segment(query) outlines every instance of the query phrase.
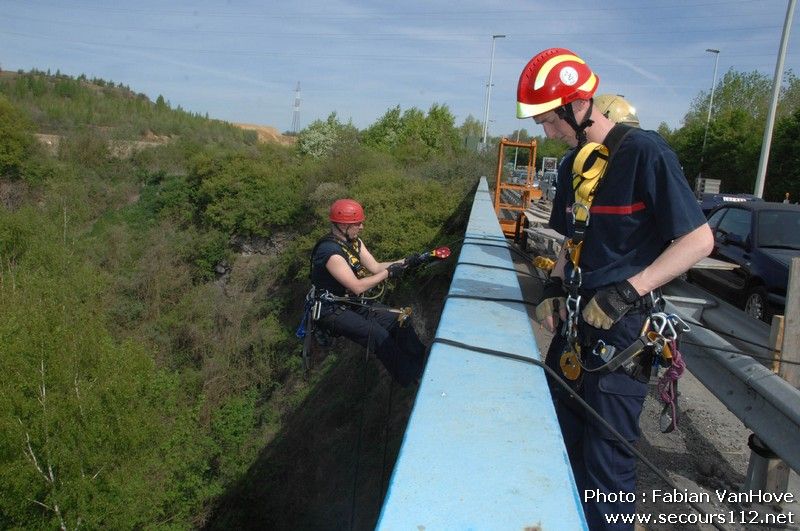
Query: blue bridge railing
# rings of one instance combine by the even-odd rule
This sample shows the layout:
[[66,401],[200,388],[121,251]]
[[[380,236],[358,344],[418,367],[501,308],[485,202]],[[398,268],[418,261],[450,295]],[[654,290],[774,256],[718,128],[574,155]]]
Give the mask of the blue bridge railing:
[[583,512],[543,370],[533,364],[453,345],[453,341],[473,347],[505,352],[531,359],[541,359],[524,302],[518,280],[493,207],[486,180],[482,178],[476,193],[464,241],[430,355],[390,483],[377,528],[383,530],[463,530],[586,529]]

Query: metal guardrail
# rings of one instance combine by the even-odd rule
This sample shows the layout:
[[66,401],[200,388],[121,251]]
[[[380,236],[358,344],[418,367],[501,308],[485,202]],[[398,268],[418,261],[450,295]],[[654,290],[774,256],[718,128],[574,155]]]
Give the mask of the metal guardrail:
[[[762,360],[771,360],[773,354],[768,345],[770,326],[747,316],[744,312],[698,287],[677,279],[663,288],[667,302],[667,311],[679,314],[689,322],[698,322],[705,327],[693,326],[691,331],[684,334],[681,348],[689,369],[720,401],[796,472],[800,472],[800,391],[767,368]],[[543,232],[542,228],[531,228],[533,232]],[[712,263],[707,267],[718,267]]]
[[[769,326],[745,315],[742,311],[716,299],[703,290],[682,281],[674,281],[664,288],[668,312],[678,313],[690,324],[691,330],[682,336],[681,350],[689,370],[733,413],[796,472],[800,471],[800,392],[752,356],[769,359],[772,354],[768,347]],[[691,325],[692,321],[700,323],[713,330]],[[716,334],[715,329],[726,335]]]
[[[497,357],[441,343],[433,344],[377,526],[379,530],[416,529],[587,529],[585,520],[543,371],[530,363]],[[535,359],[541,359],[525,307],[522,295],[506,241],[501,232],[486,181],[482,178],[474,201],[466,235],[437,331],[437,337]],[[473,300],[467,296],[481,297],[499,300]]]

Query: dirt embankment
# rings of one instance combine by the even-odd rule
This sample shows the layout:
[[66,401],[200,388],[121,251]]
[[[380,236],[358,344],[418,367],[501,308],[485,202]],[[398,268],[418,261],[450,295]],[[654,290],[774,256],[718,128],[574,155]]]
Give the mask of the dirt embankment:
[[[119,158],[128,158],[134,153],[147,148],[157,147],[173,140],[170,136],[160,136],[147,131],[140,140],[132,141],[115,140],[109,142],[109,148],[112,155]],[[255,131],[259,142],[268,143],[276,143],[289,146],[295,144],[296,138],[279,133],[277,129],[273,127],[250,124],[234,123],[233,125],[242,129]],[[34,134],[47,153],[53,156],[57,156],[62,139],[62,135],[44,134]]]
[[[160,136],[147,131],[140,140],[109,140],[108,145],[109,151],[112,156],[119,158],[128,158],[134,153],[149,148],[157,147],[173,141],[172,137],[164,135]],[[57,156],[60,148],[63,137],[62,135],[46,134],[35,133],[34,136],[48,154],[52,156]]]
[[234,126],[247,130],[251,130],[257,132],[259,142],[278,143],[284,145],[293,145],[295,142],[295,137],[280,134],[277,129],[273,127],[241,123],[233,123]]

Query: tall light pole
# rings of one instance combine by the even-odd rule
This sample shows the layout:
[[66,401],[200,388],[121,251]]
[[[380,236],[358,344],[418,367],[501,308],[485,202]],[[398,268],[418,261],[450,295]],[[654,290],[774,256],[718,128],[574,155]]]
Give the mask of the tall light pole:
[[765,178],[771,145],[772,134],[773,130],[776,110],[780,91],[783,72],[783,68],[793,16],[796,0],[789,0],[783,29],[778,58],[776,62],[773,84],[773,89],[767,121],[763,137],[759,164],[754,189],[754,195],[760,198],[763,197]]
[[701,154],[700,169],[699,176],[702,176],[702,172],[704,168],[704,156],[707,140],[708,131],[711,117],[716,82],[718,61],[720,50],[716,49],[706,49],[706,51],[715,54],[715,62],[713,78],[706,122]]
[[487,141],[488,128],[489,112],[491,89],[492,85],[493,69],[495,46],[496,39],[501,38],[505,38],[505,35],[497,35],[492,35],[491,59],[490,63],[489,80],[488,80],[486,97],[483,128],[481,145],[484,149]]

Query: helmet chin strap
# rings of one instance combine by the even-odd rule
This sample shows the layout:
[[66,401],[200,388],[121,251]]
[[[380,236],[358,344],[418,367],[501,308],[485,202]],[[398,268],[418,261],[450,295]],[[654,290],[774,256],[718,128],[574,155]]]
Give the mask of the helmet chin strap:
[[[349,229],[352,224],[343,224],[337,223],[333,226],[335,226],[336,230],[343,236],[345,241],[349,242],[353,241],[349,234]],[[344,226],[344,229],[341,227]]]
[[585,129],[591,126],[594,122],[590,118],[593,106],[593,99],[589,99],[589,105],[583,121],[579,124],[578,124],[571,104],[564,105],[554,110],[557,116],[568,123],[572,127],[575,132],[579,147],[583,146],[587,141]]

